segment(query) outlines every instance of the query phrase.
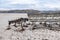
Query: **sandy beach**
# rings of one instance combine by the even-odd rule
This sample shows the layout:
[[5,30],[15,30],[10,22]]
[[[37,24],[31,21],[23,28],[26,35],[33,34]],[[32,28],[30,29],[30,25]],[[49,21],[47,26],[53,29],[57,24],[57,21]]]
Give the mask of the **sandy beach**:
[[6,30],[6,29],[8,25],[8,21],[11,20],[16,19],[22,17],[28,17],[26,15],[20,14],[0,14],[0,40],[60,40],[60,31],[54,31],[46,29],[38,29],[34,30],[26,29],[26,30],[22,32],[18,32],[11,29],[10,30]]

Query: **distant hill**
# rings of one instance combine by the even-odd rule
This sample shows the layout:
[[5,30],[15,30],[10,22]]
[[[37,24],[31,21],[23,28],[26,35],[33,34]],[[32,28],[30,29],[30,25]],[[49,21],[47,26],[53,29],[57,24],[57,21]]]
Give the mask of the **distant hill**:
[[53,10],[47,11],[42,11],[30,9],[25,9],[27,10],[12,10],[0,11],[0,13],[59,13],[60,15],[60,10],[51,11]]
[[35,10],[9,10],[5,11],[0,11],[0,13],[39,13],[41,11]]

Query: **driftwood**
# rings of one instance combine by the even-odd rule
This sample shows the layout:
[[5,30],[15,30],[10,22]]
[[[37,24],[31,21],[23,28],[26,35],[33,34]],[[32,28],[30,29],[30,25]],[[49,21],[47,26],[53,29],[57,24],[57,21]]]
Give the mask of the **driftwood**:
[[[28,25],[32,25],[32,30],[37,29],[38,28],[38,25],[42,25],[45,29],[45,27],[51,30],[53,30],[53,26],[52,25],[54,24],[48,24],[45,22],[43,23],[41,22],[38,24],[32,22],[33,23],[28,22],[30,23],[27,23],[27,25],[25,25],[26,21],[28,21],[28,18],[21,18],[19,19],[8,21],[8,24],[9,28],[8,26],[7,30],[11,29],[10,26],[11,24],[15,23],[14,26],[17,27],[16,23],[17,24],[21,24],[21,28],[23,28],[19,31],[24,31],[25,30],[24,27],[28,27]],[[60,28],[60,24],[55,23],[56,26],[57,24]],[[23,23],[24,21],[24,25]],[[42,28],[40,26],[39,27]]]
[[8,21],[8,26],[7,30],[11,29],[10,26],[11,24],[15,23],[14,26],[17,27],[16,24],[21,24],[21,27],[23,31],[24,29],[22,23],[23,22],[29,21],[28,20],[28,18],[21,18],[19,19]]

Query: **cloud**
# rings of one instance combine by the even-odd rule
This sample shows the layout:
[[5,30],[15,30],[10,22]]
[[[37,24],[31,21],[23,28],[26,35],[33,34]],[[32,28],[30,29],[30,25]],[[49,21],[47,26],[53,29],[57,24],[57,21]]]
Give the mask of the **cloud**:
[[25,8],[29,9],[33,9],[38,8],[37,6],[39,2],[40,1],[34,0],[6,0],[4,3],[3,1],[0,7],[1,9],[3,7],[4,8],[15,9],[13,8],[18,9],[27,9]]
[[56,9],[54,8],[60,9],[60,0],[1,0],[0,3],[0,9],[34,9],[41,10],[45,10],[48,9],[46,10],[51,9]]
[[43,6],[50,8],[60,8],[60,5],[58,4],[54,5],[56,4],[46,4]]
[[12,4],[34,4],[38,2],[37,0],[10,0],[8,1]]

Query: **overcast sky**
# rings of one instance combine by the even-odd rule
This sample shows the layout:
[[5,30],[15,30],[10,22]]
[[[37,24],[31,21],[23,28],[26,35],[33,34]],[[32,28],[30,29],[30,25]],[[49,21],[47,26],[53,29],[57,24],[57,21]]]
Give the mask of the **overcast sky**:
[[60,10],[60,0],[0,0],[0,10],[11,9],[31,9],[44,10],[56,10],[54,9]]

